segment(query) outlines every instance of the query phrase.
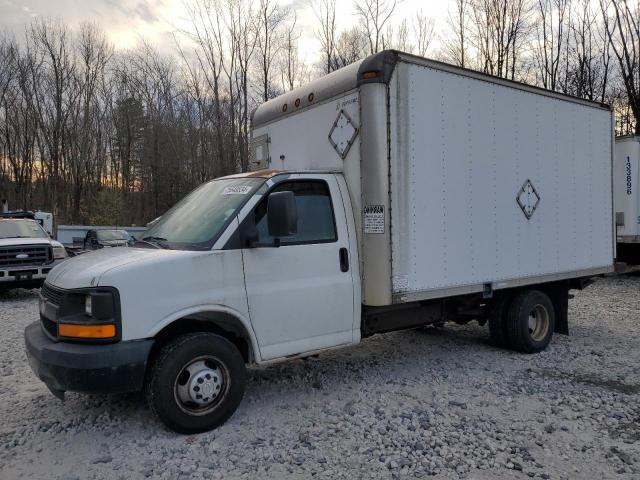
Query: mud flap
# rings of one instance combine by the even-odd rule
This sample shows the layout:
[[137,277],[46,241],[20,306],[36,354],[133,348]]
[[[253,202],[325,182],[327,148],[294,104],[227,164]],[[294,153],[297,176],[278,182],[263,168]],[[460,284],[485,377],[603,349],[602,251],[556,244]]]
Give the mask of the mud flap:
[[547,292],[554,306],[555,316],[555,326],[554,333],[560,334],[569,335],[568,322],[568,311],[569,289],[569,282],[562,282],[548,288]]

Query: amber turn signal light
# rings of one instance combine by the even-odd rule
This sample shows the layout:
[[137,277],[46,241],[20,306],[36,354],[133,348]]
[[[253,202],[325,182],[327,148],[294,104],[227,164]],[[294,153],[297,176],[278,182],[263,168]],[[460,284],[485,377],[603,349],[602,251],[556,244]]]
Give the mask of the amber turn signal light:
[[80,338],[105,339],[116,337],[116,328],[114,324],[96,325],[62,324],[59,324],[58,329],[59,336],[63,337]]
[[362,76],[363,76],[364,79],[372,79],[377,77],[378,76],[378,72],[374,71],[367,71],[369,72],[364,72]]

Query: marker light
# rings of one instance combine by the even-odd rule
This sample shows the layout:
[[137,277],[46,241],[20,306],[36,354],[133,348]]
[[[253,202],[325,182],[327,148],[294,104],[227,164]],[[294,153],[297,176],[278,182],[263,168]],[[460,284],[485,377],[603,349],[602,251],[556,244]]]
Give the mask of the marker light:
[[88,316],[92,316],[93,311],[92,306],[92,299],[91,295],[86,295],[85,298],[85,312]]
[[105,339],[116,337],[116,327],[114,324],[98,325],[65,324],[60,323],[58,327],[58,333],[60,337],[82,338]]

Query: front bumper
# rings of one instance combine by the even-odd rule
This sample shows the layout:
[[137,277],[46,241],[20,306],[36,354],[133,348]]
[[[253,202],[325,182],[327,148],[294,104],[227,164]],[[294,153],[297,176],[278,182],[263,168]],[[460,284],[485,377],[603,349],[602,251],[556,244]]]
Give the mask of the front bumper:
[[32,370],[53,391],[71,391],[97,393],[109,393],[137,391],[142,390],[148,358],[153,344],[153,339],[120,342],[115,344],[91,345],[51,341],[43,332],[39,321],[29,325],[25,330],[25,340],[27,356]]
[[0,286],[4,287],[11,286],[31,285],[36,286],[43,282],[52,268],[65,260],[66,259],[60,259],[45,265],[10,267],[12,268],[0,267]]

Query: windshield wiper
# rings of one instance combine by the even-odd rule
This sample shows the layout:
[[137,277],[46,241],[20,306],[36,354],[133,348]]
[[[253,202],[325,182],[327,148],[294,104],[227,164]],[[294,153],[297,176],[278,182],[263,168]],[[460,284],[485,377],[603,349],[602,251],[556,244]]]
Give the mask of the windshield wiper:
[[165,242],[168,240],[166,238],[160,237],[151,236],[147,236],[138,241],[144,242],[155,246],[158,246],[164,249],[168,249],[170,248]]

